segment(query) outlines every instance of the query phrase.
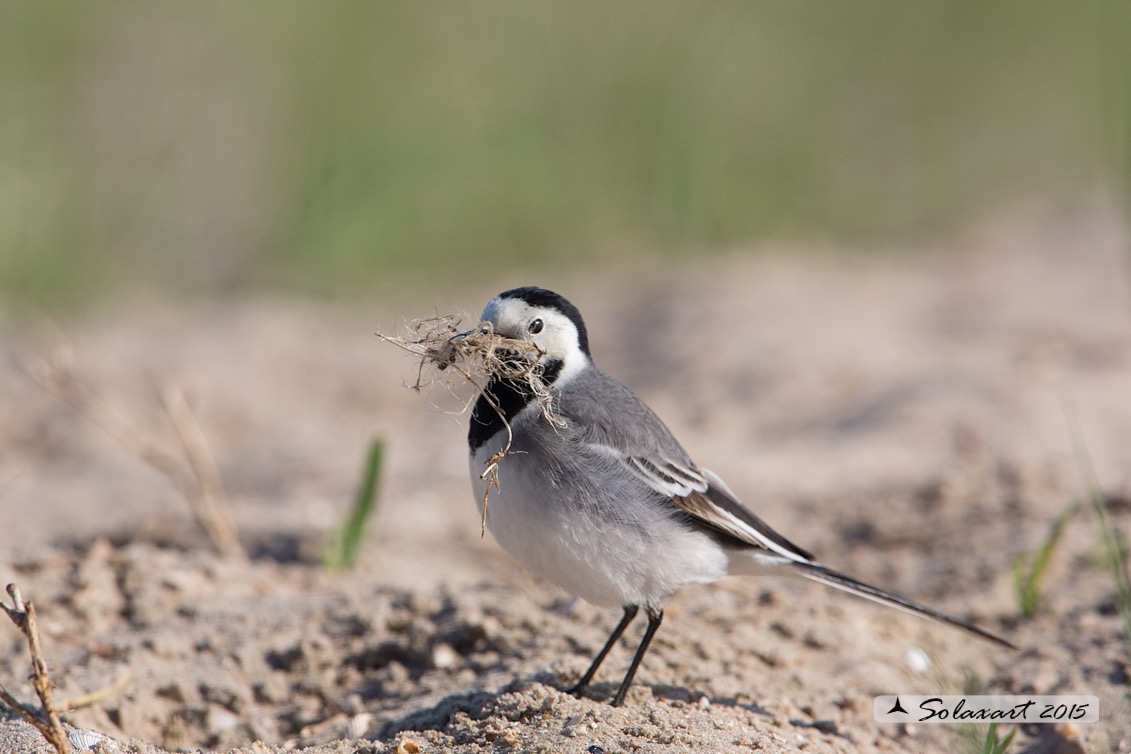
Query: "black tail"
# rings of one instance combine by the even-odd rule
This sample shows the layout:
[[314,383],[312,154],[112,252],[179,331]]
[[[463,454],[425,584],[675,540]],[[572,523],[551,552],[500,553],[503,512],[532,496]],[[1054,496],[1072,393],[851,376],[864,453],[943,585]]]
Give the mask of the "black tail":
[[1019,649],[1015,645],[970,623],[949,616],[901,597],[856,580],[843,574],[813,563],[795,561],[789,563],[790,568],[806,578],[846,591],[853,594],[915,614],[921,615],[965,630],[997,644],[1015,650]]

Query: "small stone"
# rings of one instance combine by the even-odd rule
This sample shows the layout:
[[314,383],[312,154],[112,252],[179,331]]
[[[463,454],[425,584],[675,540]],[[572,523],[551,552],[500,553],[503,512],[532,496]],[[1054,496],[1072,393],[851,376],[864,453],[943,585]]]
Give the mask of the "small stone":
[[921,674],[927,672],[931,665],[929,657],[922,649],[914,647],[907,650],[905,660],[912,671]]
[[221,706],[213,704],[209,705],[206,720],[207,729],[210,735],[217,735],[234,729],[239,725],[240,721],[239,717],[231,712],[227,709]]
[[459,660],[459,655],[448,643],[439,643],[433,647],[432,654],[432,663],[435,668],[440,669],[447,669],[453,667]]
[[351,739],[359,739],[364,737],[371,727],[372,721],[372,715],[366,712],[362,712],[351,717],[347,727],[347,737]]

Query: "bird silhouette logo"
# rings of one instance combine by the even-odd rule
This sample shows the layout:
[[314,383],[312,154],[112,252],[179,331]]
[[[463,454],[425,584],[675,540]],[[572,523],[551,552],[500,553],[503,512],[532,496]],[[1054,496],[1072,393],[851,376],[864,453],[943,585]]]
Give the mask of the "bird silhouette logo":
[[897,696],[895,700],[895,704],[893,706],[888,712],[888,714],[892,714],[898,712],[904,714],[909,714],[905,708],[902,705],[898,696]]

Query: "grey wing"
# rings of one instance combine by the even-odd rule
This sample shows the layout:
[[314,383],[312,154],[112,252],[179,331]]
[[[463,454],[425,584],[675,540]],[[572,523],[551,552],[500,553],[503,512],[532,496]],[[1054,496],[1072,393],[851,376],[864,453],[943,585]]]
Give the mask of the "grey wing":
[[573,413],[568,417],[573,429],[573,441],[586,443],[586,453],[604,458],[622,479],[636,481],[645,495],[675,513],[683,514],[700,529],[730,538],[730,546],[754,548],[766,552],[766,558],[753,560],[773,567],[786,566],[797,575],[885,604],[959,627],[1009,648],[1017,649],[1010,643],[966,621],[954,618],[826,568],[814,562],[812,555],[781,536],[745,507],[716,475],[695,465],[664,424],[637,398],[619,383],[606,376],[595,393],[587,390],[580,400],[563,402]]
[[697,490],[685,497],[673,499],[673,503],[694,517],[750,545],[767,549],[794,561],[811,562],[815,559],[812,554],[783,537],[738,501],[718,476],[709,470],[702,469],[708,483],[706,490]]
[[586,380],[585,391],[563,391],[561,404],[563,417],[579,432],[578,440],[591,452],[617,465],[678,512],[688,516],[694,524],[714,532],[720,532],[748,546],[766,549],[792,561],[811,562],[813,555],[783,537],[743,505],[716,474],[696,466],[668,428],[640,399],[620,383],[594,369],[593,379]]

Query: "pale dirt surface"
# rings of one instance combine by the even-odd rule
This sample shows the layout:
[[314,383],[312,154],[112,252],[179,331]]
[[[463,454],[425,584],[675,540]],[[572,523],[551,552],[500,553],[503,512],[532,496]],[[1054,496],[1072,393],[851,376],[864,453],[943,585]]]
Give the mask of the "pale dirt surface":
[[[1071,521],[1048,574],[1042,609],[1033,621],[1019,621],[1008,570],[1014,553],[1036,547],[1059,512],[1084,498],[1064,406],[1077,417],[1119,528],[1131,526],[1131,304],[1125,240],[1108,214],[1083,212],[1049,217],[1032,213],[981,226],[916,254],[858,257],[771,252],[668,267],[619,268],[601,279],[553,276],[520,279],[362,310],[263,300],[206,308],[135,306],[50,327],[9,321],[0,342],[0,582],[16,581],[37,606],[59,700],[124,683],[66,720],[111,737],[97,751],[207,750],[261,752],[308,746],[319,752],[510,752],[840,752],[971,751],[952,726],[899,726],[872,722],[872,697],[876,694],[958,692],[966,681],[992,692],[1096,694],[1103,722],[1070,730],[1026,727],[1011,751],[1131,751],[1128,672],[1110,577],[1096,567],[1096,524],[1086,508]],[[565,694],[619,618],[533,581],[481,535],[466,475],[465,418],[442,388],[420,397],[402,386],[416,378],[413,361],[372,336],[406,318],[479,308],[500,289],[530,282],[558,289],[586,313],[597,363],[648,399],[698,461],[714,469],[762,517],[831,566],[983,625],[1023,647],[1016,655],[955,631],[809,584],[749,579],[687,589],[674,600],[623,710],[607,706],[643,628],[635,624],[584,700]],[[77,374],[122,416],[172,450],[177,442],[155,401],[155,387],[174,382],[190,394],[223,476],[250,563],[216,556],[169,483],[30,380],[24,371],[66,338]],[[358,569],[340,576],[318,566],[321,543],[347,510],[366,442],[377,434],[389,443],[379,508]],[[21,699],[33,700],[20,634],[0,626],[0,681]],[[25,724],[0,721],[0,751],[47,751]]]

